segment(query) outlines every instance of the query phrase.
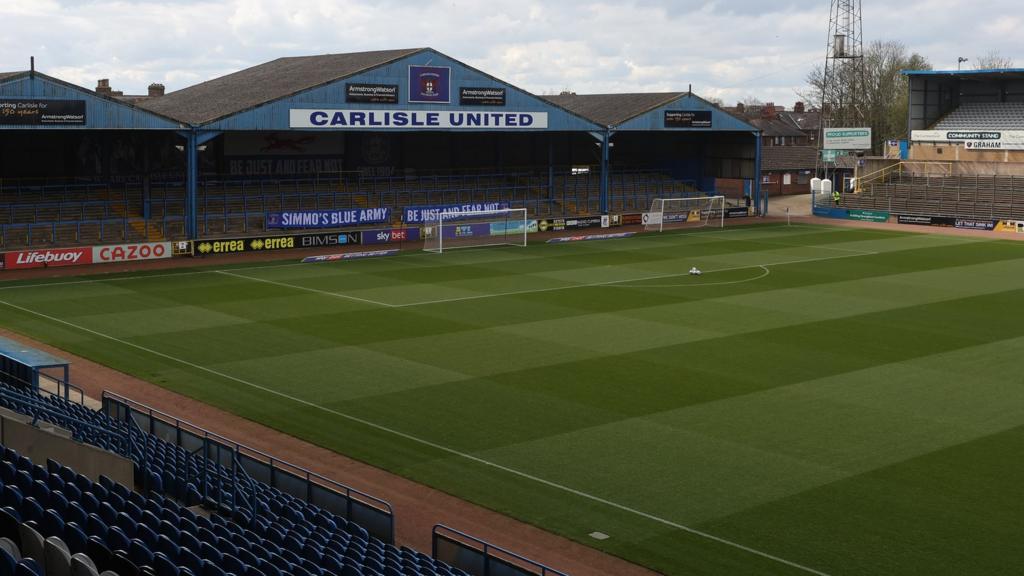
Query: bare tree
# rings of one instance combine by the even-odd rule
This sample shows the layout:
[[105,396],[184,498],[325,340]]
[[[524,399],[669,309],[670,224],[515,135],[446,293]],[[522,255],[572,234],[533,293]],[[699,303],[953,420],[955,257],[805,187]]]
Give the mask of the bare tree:
[[998,50],[991,50],[985,55],[974,58],[976,64],[975,68],[979,70],[1006,69],[1014,68],[1014,62],[1012,58],[1002,56]]
[[[907,129],[906,114],[908,105],[907,78],[901,71],[932,69],[927,59],[916,53],[908,54],[906,46],[898,41],[874,41],[867,46],[864,53],[865,87],[859,102],[851,102],[845,105],[859,107],[857,116],[862,117],[873,133],[873,148],[880,151],[883,141],[904,137]],[[824,82],[824,67],[817,64],[807,75],[808,88],[798,94],[805,100],[819,105],[823,102]],[[834,111],[836,117],[853,116],[848,110]],[[839,77],[839,82],[854,83],[855,79]]]

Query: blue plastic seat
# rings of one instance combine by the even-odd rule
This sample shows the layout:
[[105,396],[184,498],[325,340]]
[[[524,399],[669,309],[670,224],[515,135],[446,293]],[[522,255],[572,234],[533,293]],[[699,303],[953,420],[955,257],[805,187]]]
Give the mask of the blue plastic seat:
[[3,486],[2,493],[2,504],[17,510],[20,510],[23,499],[23,496],[20,489],[12,484],[7,484]]
[[41,565],[35,560],[31,558],[24,558],[16,564],[14,575],[17,576],[45,576]]
[[245,574],[245,565],[241,560],[231,554],[225,553],[220,563],[220,567],[222,567],[225,572],[233,573],[239,576]]
[[177,528],[170,522],[166,520],[161,520],[155,525],[158,533],[165,535],[173,541],[178,541],[180,538],[180,530]]
[[40,480],[44,482],[48,482],[50,474],[47,469],[40,465],[34,464],[29,470],[30,474],[34,480]]
[[179,548],[179,551],[177,557],[177,562],[179,566],[187,568],[194,574],[200,574],[202,571],[202,564],[203,560],[195,553],[186,547]]
[[40,524],[42,533],[44,537],[55,536],[59,538],[63,538],[64,528],[64,522],[60,515],[53,509],[45,510],[45,512]]
[[100,518],[98,514],[93,513],[88,515],[84,524],[87,535],[92,536],[96,536],[105,539],[108,531],[108,527],[104,521]]
[[156,532],[144,524],[138,524],[136,527],[135,538],[143,541],[146,545],[152,549],[155,549],[158,541],[158,536]]
[[225,571],[216,564],[208,560],[204,560],[203,563],[202,571],[200,576],[225,576]]
[[153,558],[153,552],[146,546],[144,542],[138,539],[133,539],[130,543],[128,550],[128,558],[137,566],[152,566]]
[[198,554],[200,550],[201,544],[198,538],[190,532],[186,531],[180,531],[178,539],[178,543],[181,548],[186,548],[194,553]]
[[45,514],[43,507],[31,496],[23,499],[20,509],[23,523],[24,522],[30,521],[41,522]]
[[5,484],[9,484],[13,483],[17,472],[16,468],[10,461],[0,462],[0,478]]
[[179,571],[175,563],[172,561],[165,555],[159,552],[156,552],[153,557],[152,566],[157,576],[178,576]]
[[202,542],[198,553],[204,560],[208,560],[214,562],[219,566],[222,560],[223,554],[214,546],[209,543],[204,541]]
[[117,551],[119,550],[127,552],[130,545],[130,539],[126,533],[120,528],[116,526],[110,526],[107,534],[106,541],[109,548],[113,551]]
[[19,548],[21,547],[19,527],[20,521],[20,517],[14,508],[5,507],[0,510],[0,537],[5,537],[11,539]]
[[72,554],[79,553],[85,553],[88,536],[78,523],[74,522],[66,522],[64,528],[64,540]]
[[114,524],[120,528],[129,538],[134,538],[136,534],[137,524],[134,519],[133,519],[124,512],[119,512],[114,520]]
[[88,513],[98,513],[100,509],[100,500],[92,493],[87,491],[83,491],[79,498],[71,500],[77,500]]
[[66,483],[64,486],[62,491],[67,499],[71,502],[76,502],[82,499],[83,492],[73,483]]
[[115,552],[112,556],[108,569],[112,571],[119,576],[139,576],[139,569],[137,565],[131,561],[127,553],[123,553]]
[[32,487],[35,481],[26,470],[18,470],[15,476],[13,483],[21,490],[23,494],[31,494]]
[[[98,514],[105,523],[109,526],[117,524],[117,517],[119,513],[113,507],[109,502],[101,502],[98,508]],[[126,516],[126,518],[131,518]]]
[[109,569],[112,552],[102,539],[95,537],[90,537],[87,541],[85,554],[93,560],[97,567],[98,571],[102,572]]
[[17,564],[17,560],[11,554],[1,547],[0,548],[0,576],[13,576]]
[[170,559],[177,559],[179,552],[179,546],[167,536],[161,533],[157,538],[155,547],[155,551],[162,553]]

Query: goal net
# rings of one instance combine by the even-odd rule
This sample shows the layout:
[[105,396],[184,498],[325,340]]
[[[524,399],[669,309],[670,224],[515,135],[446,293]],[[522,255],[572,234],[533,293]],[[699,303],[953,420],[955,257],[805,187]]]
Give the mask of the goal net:
[[438,252],[458,248],[504,245],[526,246],[528,227],[527,212],[525,208],[510,208],[493,210],[466,212],[429,211],[424,218],[423,232],[424,238],[424,250]]
[[725,196],[704,196],[698,197],[654,199],[649,212],[642,216],[646,231],[661,231],[673,229],[703,227],[709,226],[720,228],[724,226]]

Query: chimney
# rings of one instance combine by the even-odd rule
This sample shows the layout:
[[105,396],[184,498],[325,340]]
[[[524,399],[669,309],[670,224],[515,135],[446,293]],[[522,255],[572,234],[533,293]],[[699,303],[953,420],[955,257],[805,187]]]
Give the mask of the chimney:
[[165,85],[158,83],[153,83],[148,86],[148,96],[151,98],[156,98],[164,96],[165,92]]
[[763,105],[761,112],[762,117],[767,118],[774,118],[776,115],[776,108],[774,103],[770,102]]
[[805,104],[802,102],[796,102],[794,106],[794,112],[797,113],[804,113],[805,111]]
[[99,79],[95,90],[97,94],[107,95],[111,95],[112,91],[110,87],[109,79]]
[[743,113],[745,110],[745,105],[741,102],[737,102],[736,109],[738,112]]

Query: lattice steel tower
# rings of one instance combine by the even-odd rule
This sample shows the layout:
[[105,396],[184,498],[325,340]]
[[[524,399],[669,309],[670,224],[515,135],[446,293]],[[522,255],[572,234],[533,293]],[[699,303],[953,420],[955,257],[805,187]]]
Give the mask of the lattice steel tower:
[[831,0],[829,28],[822,88],[821,124],[823,129],[834,127],[861,127],[865,125],[865,87],[866,83],[863,44],[861,0]]

